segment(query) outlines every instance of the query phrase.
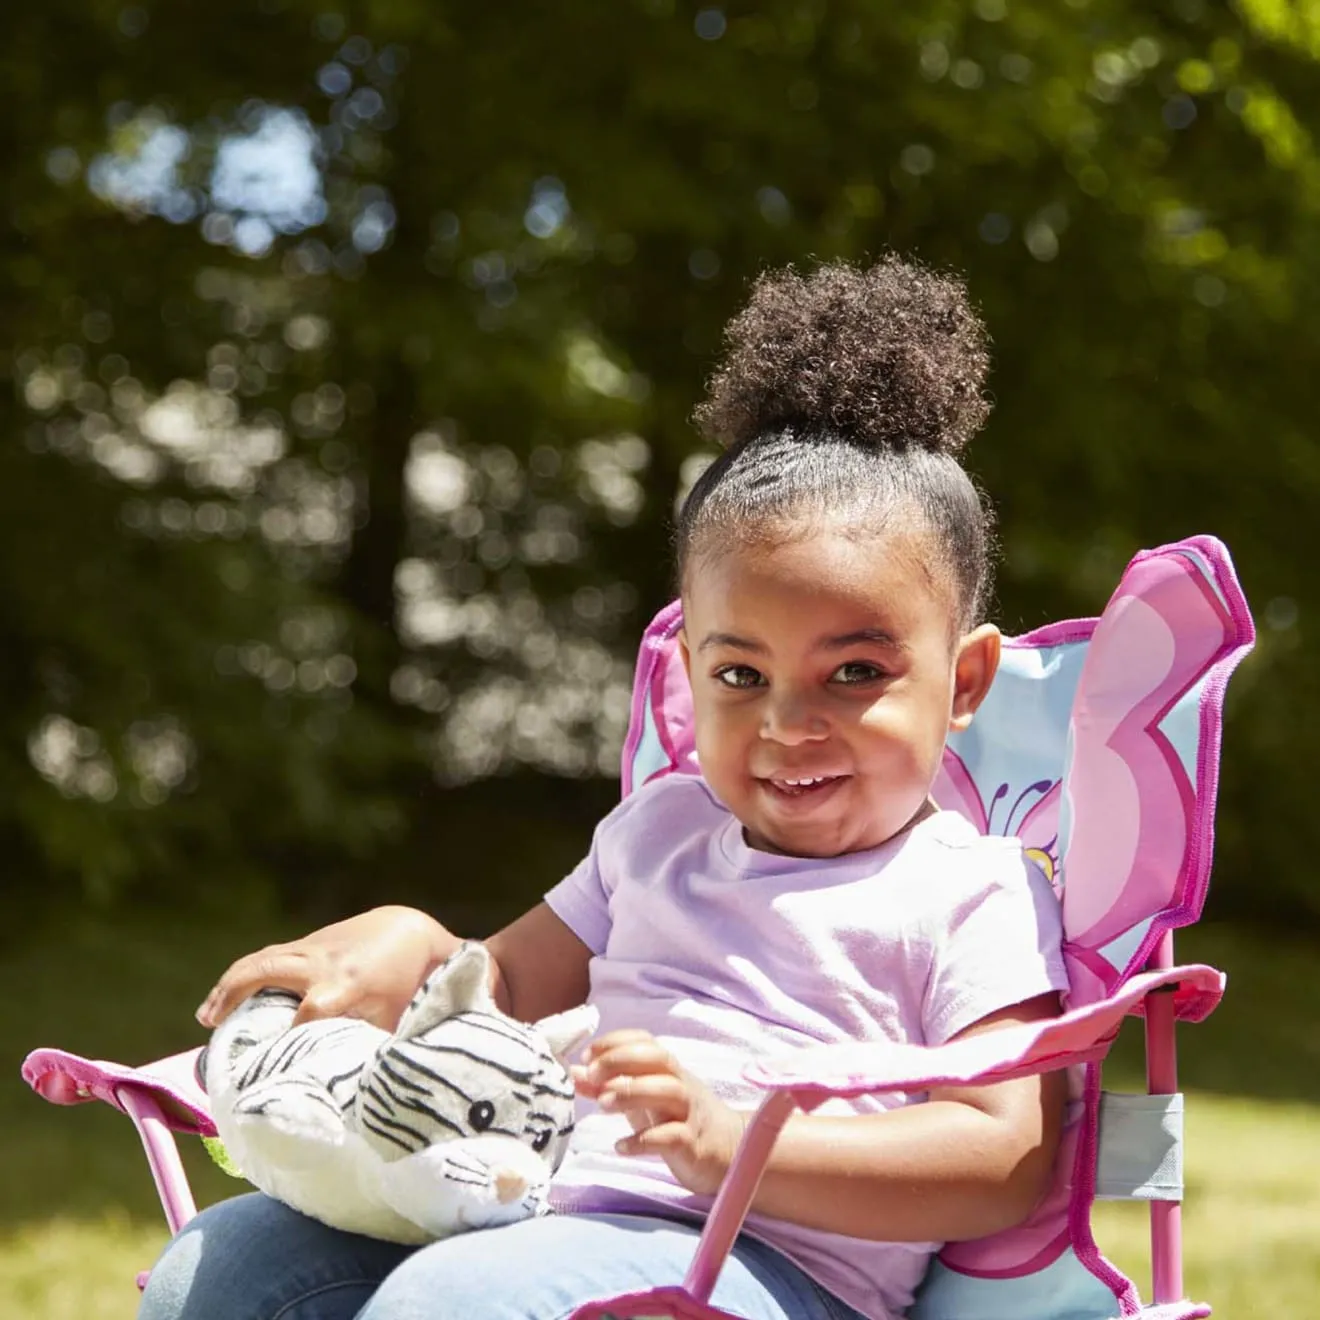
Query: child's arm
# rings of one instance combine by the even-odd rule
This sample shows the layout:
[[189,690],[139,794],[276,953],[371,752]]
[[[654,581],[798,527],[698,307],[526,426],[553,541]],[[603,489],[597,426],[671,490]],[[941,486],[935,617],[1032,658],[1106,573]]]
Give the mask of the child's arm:
[[[932,1092],[929,1102],[868,1116],[793,1115],[778,1140],[753,1205],[756,1212],[813,1228],[885,1241],[950,1241],[984,1236],[1024,1220],[1048,1188],[1062,1123],[1065,1089],[1062,1073],[980,1087],[950,1088]],[[598,1096],[604,1108],[627,1114],[635,1134],[619,1145],[623,1153],[660,1155],[689,1190],[711,1195],[722,1180],[748,1116],[729,1109],[643,1033],[618,1033],[595,1042],[577,1075],[581,1093]],[[966,1035],[1057,1015],[1057,996],[1044,995],[987,1017],[961,1034]]]
[[[432,917],[416,909],[392,906],[378,908],[326,927],[290,943],[270,946],[238,959],[222,976],[196,1013],[201,1024],[213,1028],[254,991],[267,986],[288,989],[304,996],[297,1020],[344,1015],[362,1018],[392,1030],[421,982],[433,968],[450,956],[462,941]],[[492,989],[502,1010],[527,1022],[583,1003],[587,995],[590,951],[543,902],[486,941],[492,956]]]

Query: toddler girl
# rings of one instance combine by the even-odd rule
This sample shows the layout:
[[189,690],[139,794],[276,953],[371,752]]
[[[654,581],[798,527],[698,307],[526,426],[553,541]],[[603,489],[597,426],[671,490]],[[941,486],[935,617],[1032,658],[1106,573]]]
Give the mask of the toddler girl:
[[[699,1228],[758,1095],[740,1077],[749,1061],[820,1043],[891,1040],[932,1043],[1053,1014],[1065,984],[1054,895],[1013,839],[985,838],[929,798],[947,733],[970,723],[996,672],[1000,634],[982,619],[989,573],[989,515],[955,456],[984,420],[985,335],[958,282],[891,257],[866,270],[840,265],[763,276],[728,332],[728,351],[696,420],[728,448],[697,482],[678,519],[677,558],[701,777],[672,775],[639,789],[600,823],[589,856],[537,906],[488,941],[500,1005],[528,1021],[589,1000],[599,1008],[602,1030],[575,1071],[581,1111],[572,1151],[555,1180],[556,1215],[409,1249],[337,1233],[256,1194],[207,1209],[167,1249],[143,1298],[143,1318],[266,1320],[564,1319],[581,1302],[682,1279]],[[903,1311],[939,1242],[988,1234],[1023,1219],[1047,1186],[1064,1102],[1058,1077],[831,1103],[786,1125],[713,1303],[758,1320],[891,1320]],[[212,1026],[262,984],[303,993],[302,1017],[349,1012],[391,1026],[425,975],[459,940],[422,912],[384,907],[235,962],[198,1012]]]

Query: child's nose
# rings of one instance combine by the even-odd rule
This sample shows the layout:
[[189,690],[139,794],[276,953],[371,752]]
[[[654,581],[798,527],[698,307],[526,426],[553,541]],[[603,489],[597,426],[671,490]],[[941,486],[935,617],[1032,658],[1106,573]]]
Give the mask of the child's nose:
[[767,703],[761,731],[761,737],[788,745],[795,745],[806,742],[822,740],[829,736],[829,722],[814,703],[800,695],[785,693]]

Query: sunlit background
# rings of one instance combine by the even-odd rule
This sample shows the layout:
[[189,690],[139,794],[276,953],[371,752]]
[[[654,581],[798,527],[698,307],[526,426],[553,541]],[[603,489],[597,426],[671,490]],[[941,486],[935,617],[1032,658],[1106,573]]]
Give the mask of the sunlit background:
[[[1231,690],[1213,908],[1249,981],[1284,931],[1311,957],[1320,893],[1311,873],[1320,833],[1307,766],[1320,738],[1320,693],[1302,641],[1320,600],[1313,571],[1320,463],[1313,421],[1320,332],[1320,8],[1311,0],[910,0],[812,0],[704,7],[665,0],[571,0],[539,8],[375,0],[242,0],[211,6],[52,0],[0,13],[0,865],[8,916],[0,948],[8,988],[42,1007],[2,1025],[12,1058],[56,1035],[93,1053],[174,1048],[191,1040],[187,998],[248,945],[384,899],[418,902],[477,934],[524,907],[572,864],[614,796],[637,636],[671,591],[668,534],[675,505],[710,458],[688,422],[727,320],[760,268],[898,250],[963,272],[994,337],[994,416],[968,458],[1000,510],[1002,558],[996,617],[1008,632],[1099,610],[1132,552],[1194,532],[1217,533],[1232,549],[1260,624],[1261,644]],[[43,1193],[8,1204],[16,1246],[0,1280],[33,1316],[64,1314],[33,1261],[58,1260],[68,1206],[136,1228],[144,1201],[71,1146],[87,1116],[39,1114],[14,1092],[13,1109]],[[1218,1053],[1204,1088],[1317,1101],[1312,1083]],[[1309,1006],[1288,1039],[1315,1076]],[[1310,1156],[1320,1160],[1320,1119],[1305,1110]],[[44,1170],[68,1157],[76,1195]],[[1320,1213],[1304,1194],[1290,1227]]]

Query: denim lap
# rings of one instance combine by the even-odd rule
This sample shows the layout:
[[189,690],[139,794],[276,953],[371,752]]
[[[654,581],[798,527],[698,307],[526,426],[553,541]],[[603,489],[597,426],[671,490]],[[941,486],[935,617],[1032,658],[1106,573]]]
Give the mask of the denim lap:
[[152,1271],[137,1320],[353,1320],[388,1273],[409,1256],[412,1249],[334,1230],[259,1193],[224,1200],[199,1213],[167,1246]]
[[[585,1302],[681,1281],[697,1245],[697,1228],[657,1218],[626,1215],[553,1216],[458,1236],[414,1250],[332,1230],[259,1194],[235,1198],[205,1210],[165,1249],[145,1292],[138,1320],[562,1320]],[[856,1312],[821,1289],[780,1253],[744,1237],[724,1267],[711,1300],[717,1306],[753,1320],[858,1320]]]

